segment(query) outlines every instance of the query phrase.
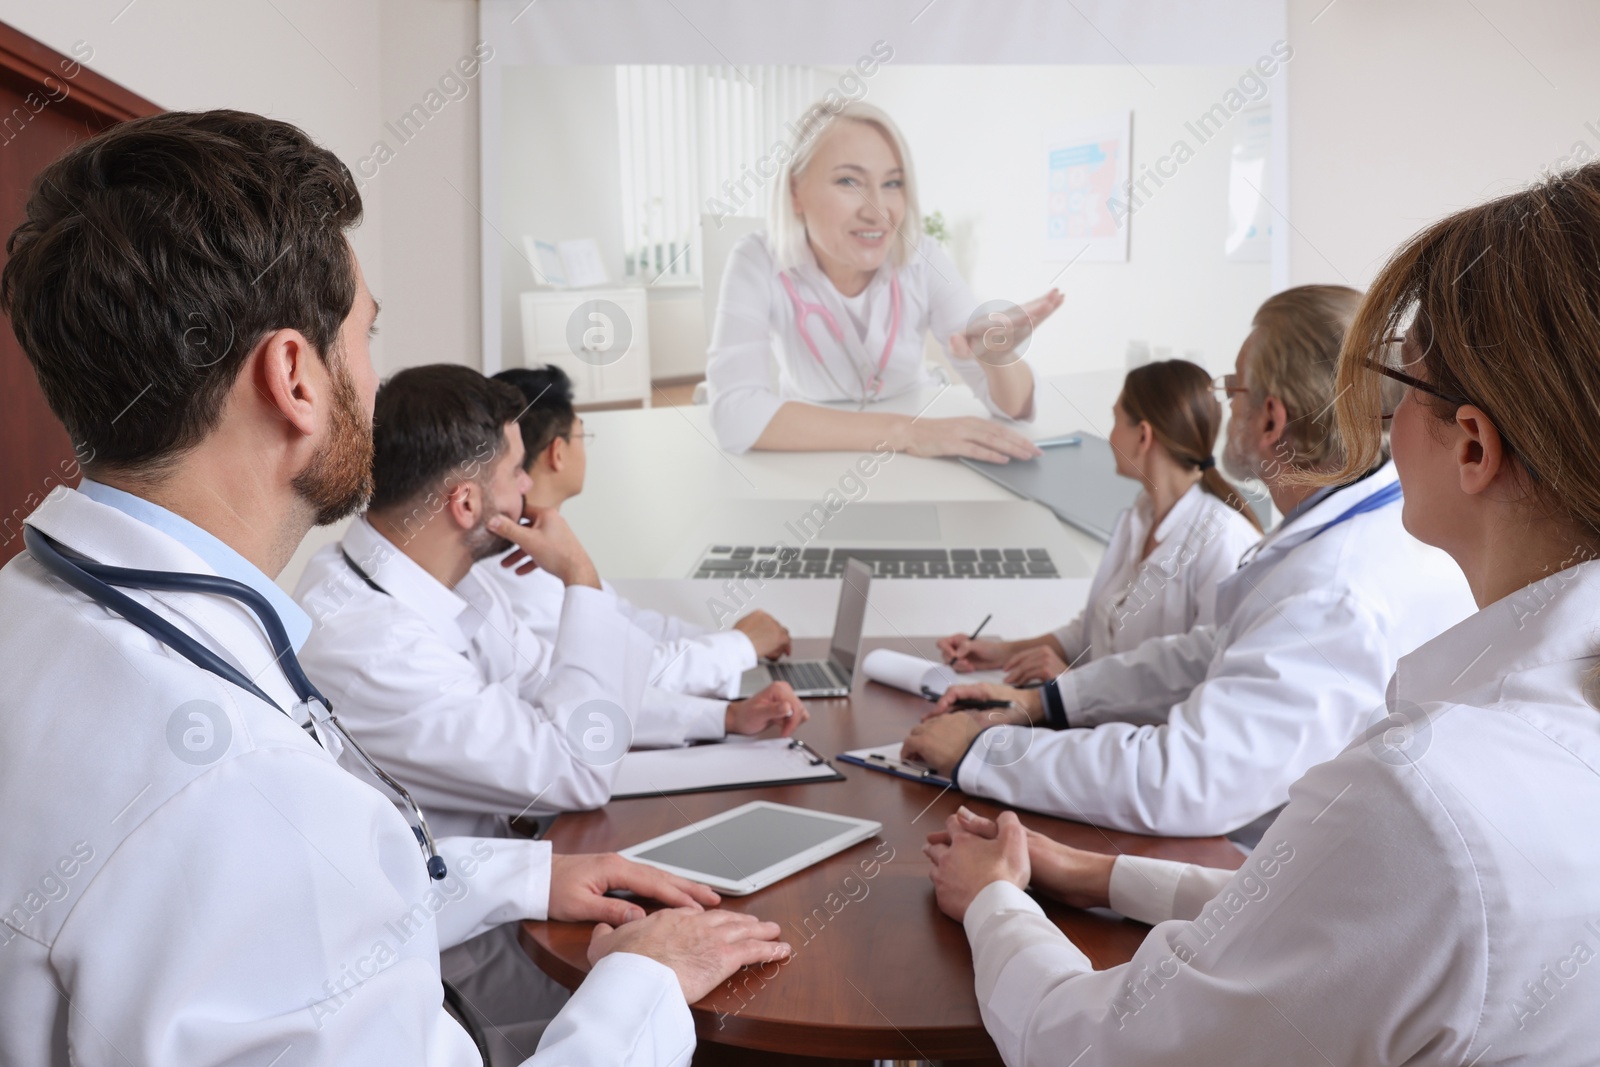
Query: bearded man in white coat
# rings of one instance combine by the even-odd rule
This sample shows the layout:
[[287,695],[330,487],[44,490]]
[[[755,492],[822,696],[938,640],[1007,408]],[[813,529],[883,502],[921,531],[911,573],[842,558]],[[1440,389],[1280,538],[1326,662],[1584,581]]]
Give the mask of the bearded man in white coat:
[[[294,659],[310,621],[272,583],[309,528],[351,514],[369,493],[373,375],[367,340],[377,310],[344,232],[360,220],[360,197],[347,168],[292,125],[227,110],[131,120],[72,148],[36,182],[3,275],[3,302],[47,399],[86,458],[82,488],[57,490],[27,519],[29,550],[0,571],[0,669],[9,680],[0,710],[0,895],[0,1061],[9,1064],[223,1064],[268,1062],[480,1064],[480,1050],[445,1009],[438,950],[525,917],[597,920],[593,973],[545,1033],[531,1064],[688,1064],[695,1042],[687,1007],[742,964],[786,956],[773,925],[710,910],[715,894],[610,857],[554,856],[544,842],[441,838],[429,869],[418,846],[424,823],[347,768],[356,760]],[[586,667],[594,699],[637,700],[649,649],[618,619]],[[165,575],[113,575],[126,600],[83,577],[98,564]],[[607,890],[630,889],[677,906],[651,916]],[[535,529],[525,540],[534,559],[562,549]]]
[[[1343,464],[1344,452],[1333,414],[1337,357],[1361,294],[1342,286],[1303,286],[1274,295],[1260,308],[1224,387],[1232,404],[1224,464],[1235,478],[1264,481],[1283,518],[1218,587],[1216,624],[1144,642],[1135,649],[1064,673],[1037,691],[987,685],[953,687],[905,741],[904,753],[948,772],[963,791],[1057,816],[1133,832],[1180,836],[1227,835],[1253,846],[1306,769],[1333,756],[1384,712],[1385,689],[1398,659],[1473,612],[1469,586],[1447,555],[1412,538],[1401,523],[1401,495],[1393,464],[1385,458],[1352,482],[1319,488],[1305,476]],[[1005,712],[945,715],[963,696],[1011,701]]]

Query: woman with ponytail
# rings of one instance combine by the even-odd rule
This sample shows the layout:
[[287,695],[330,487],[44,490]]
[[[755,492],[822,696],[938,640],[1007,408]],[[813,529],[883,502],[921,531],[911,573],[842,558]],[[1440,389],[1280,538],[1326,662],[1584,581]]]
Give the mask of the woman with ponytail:
[[[1600,212],[1600,164],[1592,164],[1446,218],[1411,240],[1379,272],[1347,333],[1338,364],[1337,419],[1345,453],[1314,481],[1349,485],[1383,457],[1383,422],[1401,485],[1405,530],[1454,558],[1480,610],[1397,661],[1382,719],[1335,758],[1312,768],[1291,787],[1287,804],[1237,872],[1071,849],[1024,830],[1011,812],[993,820],[958,814],[929,845],[940,907],[964,924],[973,948],[981,1013],[1007,1065],[1139,1063],[1143,1064],[1592,1065],[1600,1048],[1600,855],[1593,838],[1600,807]],[[1029,887],[1078,907],[1108,906],[1155,926],[1129,964],[1097,972],[1021,889]]]
[[1009,685],[1054,678],[1070,666],[1133,648],[1148,638],[1179,633],[1212,621],[1217,581],[1234,571],[1242,553],[1261,536],[1260,523],[1241,495],[1218,471],[1213,453],[1223,417],[1210,376],[1203,368],[1181,359],[1148,364],[1130,371],[1114,408],[1110,435],[1118,475],[1140,482],[1143,488],[1132,506],[1117,519],[1106,553],[1094,577],[1086,607],[1075,619],[1052,633],[1017,641],[973,640],[959,633],[940,640],[939,649],[958,671],[1004,668]]

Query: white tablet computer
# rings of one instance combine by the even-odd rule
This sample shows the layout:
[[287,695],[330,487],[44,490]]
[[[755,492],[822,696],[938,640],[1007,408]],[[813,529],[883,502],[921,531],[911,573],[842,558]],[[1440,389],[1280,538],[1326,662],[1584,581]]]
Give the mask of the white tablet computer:
[[881,832],[881,823],[762,801],[755,801],[621,851],[623,856],[711,886],[720,892],[735,896],[752,893]]

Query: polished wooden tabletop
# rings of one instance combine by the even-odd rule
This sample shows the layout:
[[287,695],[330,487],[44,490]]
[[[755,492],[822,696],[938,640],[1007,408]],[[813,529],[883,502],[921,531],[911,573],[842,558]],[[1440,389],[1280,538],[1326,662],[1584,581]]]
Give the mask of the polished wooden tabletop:
[[[922,846],[960,803],[989,816],[1002,809],[992,803],[833,760],[847,780],[614,801],[599,811],[562,815],[547,834],[558,853],[597,852],[627,847],[752,800],[766,800],[880,821],[883,833],[750,896],[724,898],[724,906],[780,923],[795,953],[785,964],[745,969],[692,1008],[701,1042],[810,1057],[845,1059],[988,1059],[996,1052],[982,1025],[973,988],[972,961],[964,930],[937,910]],[[929,706],[918,697],[867,681],[858,673],[850,699],[807,701],[812,717],[798,734],[824,756],[901,739]],[[1022,813],[1025,825],[1080,848],[1162,857],[1234,869],[1244,857],[1222,838],[1168,839],[1097,829],[1082,824]],[[1129,960],[1149,928],[1109,914],[1087,912],[1044,901],[1046,913],[1101,969]],[[588,924],[528,922],[522,930],[522,943],[543,970],[573,988],[587,973]],[[932,640],[867,640],[866,647],[886,646],[925,656],[936,655]],[[821,655],[825,642],[797,642],[797,654]]]

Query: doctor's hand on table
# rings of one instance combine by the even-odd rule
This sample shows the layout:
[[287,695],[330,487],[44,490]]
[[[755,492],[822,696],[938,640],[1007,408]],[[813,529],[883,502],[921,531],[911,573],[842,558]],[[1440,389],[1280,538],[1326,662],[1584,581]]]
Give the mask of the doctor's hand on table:
[[733,629],[740,631],[749,639],[756,652],[758,659],[777,659],[791,652],[791,641],[789,632],[772,616],[764,611],[756,610],[738,619],[733,625]]
[[958,456],[996,463],[1008,463],[1011,459],[1028,460],[1043,454],[1026,436],[1002,424],[983,417],[962,416],[960,417],[907,419],[895,447],[897,451],[924,458]]
[[957,633],[938,640],[938,647],[945,662],[959,673],[998,669],[1006,670],[1005,682],[1010,685],[1020,685],[1028,682],[1052,680],[1068,669],[1059,643],[1053,635],[1028,640],[1008,641],[989,639],[972,639],[968,635]]
[[588,554],[566,521],[556,509],[525,506],[520,524],[503,515],[490,516],[487,523],[488,532],[504,539],[517,549],[500,562],[502,566],[515,568],[518,575],[526,575],[536,569],[544,569],[568,586],[581,585],[599,589],[600,585],[598,574]]
[[635,902],[607,896],[609,892],[624,891],[658,901],[672,908],[685,908],[696,912],[720,904],[720,896],[709,887],[627,859],[616,853],[596,854],[552,855],[548,911],[550,920],[577,922],[602,922],[618,925],[642,920],[647,912]]
[[781,927],[746,914],[719,910],[670,909],[656,912],[643,919],[615,928],[605,923],[597,924],[587,952],[591,965],[613,952],[630,952],[656,960],[674,971],[687,1003],[695,1004],[745,965],[785,960],[793,953],[790,944],[777,940]]
[[809,718],[809,712],[787,682],[774,682],[749,698],[728,703],[725,715],[725,730],[727,734],[755,735],[775,725],[780,727],[779,737],[788,738]]
[[[1028,886],[1073,908],[1109,907],[1111,878],[1116,856],[1079,849],[1060,843],[1036,831],[1024,828],[1031,878]],[[962,834],[985,840],[996,840],[1000,835],[1000,823],[969,811],[964,805],[946,819],[946,829],[929,834],[923,851],[935,864],[931,875],[937,884],[939,867]]]

